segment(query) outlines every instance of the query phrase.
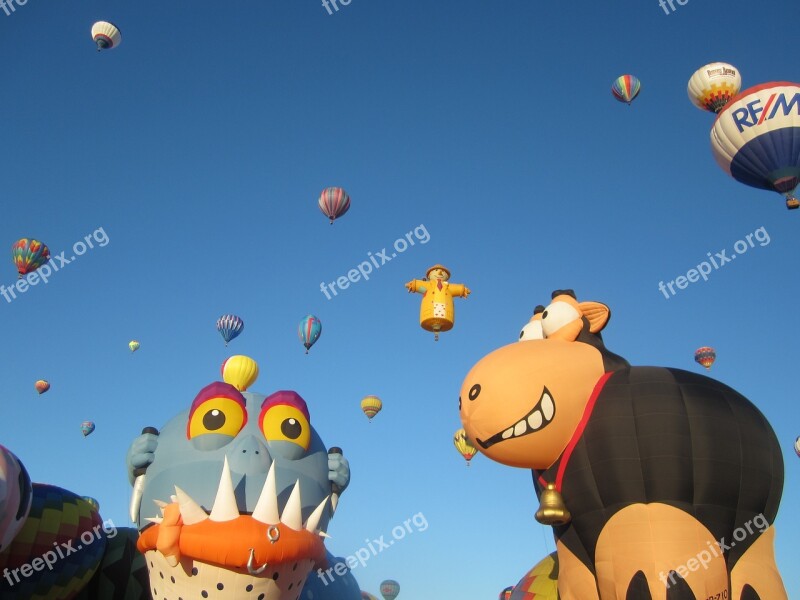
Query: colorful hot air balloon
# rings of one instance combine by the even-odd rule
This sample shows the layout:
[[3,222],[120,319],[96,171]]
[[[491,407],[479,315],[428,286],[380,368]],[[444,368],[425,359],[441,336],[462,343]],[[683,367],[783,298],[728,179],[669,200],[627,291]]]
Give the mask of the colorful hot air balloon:
[[702,67],[693,74],[688,83],[687,92],[690,100],[697,108],[717,114],[731,99],[739,93],[741,86],[741,77],[737,68],[727,63],[715,62]]
[[538,563],[515,585],[509,600],[558,600],[558,564],[557,553],[553,552]]
[[627,103],[629,105],[639,94],[641,86],[640,81],[633,75],[626,74],[619,77],[612,83],[611,92],[618,101]]
[[50,258],[50,252],[48,247],[43,243],[35,239],[21,238],[12,245],[12,257],[19,274],[19,279],[27,274],[33,272],[44,264],[48,262]]
[[510,600],[511,596],[513,592],[514,588],[513,586],[508,586],[500,592],[499,596],[499,600]]
[[711,130],[711,146],[714,157],[721,168],[739,182],[755,188],[772,190],[785,195],[787,208],[792,209],[800,207],[800,200],[793,196],[793,192],[800,182],[800,84],[788,82],[771,82],[750,88],[731,99],[719,113]]
[[136,340],[131,340],[128,345],[131,352],[134,352],[138,350],[140,346],[140,343]]
[[419,293],[423,295],[420,310],[420,326],[427,331],[433,332],[435,341],[439,340],[439,333],[451,330],[454,325],[455,315],[453,297],[467,298],[472,291],[465,285],[450,283],[449,281],[451,274],[447,268],[439,263],[430,267],[426,273],[426,278],[421,280],[417,279],[409,281],[405,285],[409,293]]
[[91,434],[95,429],[95,424],[91,421],[84,421],[81,425],[81,430],[84,436],[85,437]]
[[41,394],[46,392],[50,389],[50,385],[48,381],[44,380],[38,380],[35,384],[35,388],[38,393]]
[[227,359],[222,363],[221,372],[224,382],[232,385],[240,391],[245,391],[255,382],[259,374],[258,364],[252,358],[242,355],[235,355]]
[[103,21],[99,21],[93,24],[91,31],[93,41],[96,43],[98,52],[102,50],[110,49],[118,46],[121,42],[121,34],[118,28],[110,22]]
[[382,401],[376,396],[366,396],[361,401],[361,409],[368,418],[370,422],[375,415],[381,411],[382,407]]
[[716,358],[716,354],[714,349],[710,347],[702,347],[695,350],[694,360],[700,364],[709,371],[714,362]]
[[467,466],[469,466],[471,460],[478,451],[466,436],[465,430],[462,428],[455,432],[453,441],[456,448],[466,460]]
[[300,340],[306,348],[306,355],[320,336],[322,327],[319,319],[313,315],[306,315],[300,323],[298,327],[298,333]]
[[400,587],[399,583],[393,580],[384,580],[380,585],[380,592],[384,599],[385,600],[394,600],[398,596],[400,591]]
[[216,325],[217,329],[224,339],[226,347],[229,342],[237,337],[242,332],[244,325],[243,320],[236,315],[228,314],[220,317],[217,321]]
[[322,191],[318,201],[320,209],[330,220],[331,226],[335,219],[341,217],[349,210],[350,204],[350,198],[343,188],[336,187],[329,187]]

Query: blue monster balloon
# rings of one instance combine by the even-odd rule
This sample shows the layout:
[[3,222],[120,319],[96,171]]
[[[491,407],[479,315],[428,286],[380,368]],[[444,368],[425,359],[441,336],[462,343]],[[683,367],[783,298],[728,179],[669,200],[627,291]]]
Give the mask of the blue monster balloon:
[[307,315],[300,323],[298,327],[298,333],[300,340],[306,348],[306,354],[308,354],[309,349],[312,347],[319,337],[322,329],[321,322],[318,318],[313,315]]
[[237,390],[233,385],[215,381],[201,390],[190,406],[167,423],[157,435],[154,428],[135,439],[127,455],[129,477],[138,496],[131,509],[141,533],[137,547],[146,557],[154,599],[203,598],[212,590],[217,598],[222,590],[229,590],[230,597],[270,600],[295,600],[313,567],[329,569],[322,537],[333,514],[332,492],[342,492],[349,482],[349,466],[340,451],[330,455],[311,423],[307,403],[294,391],[280,391],[267,396]]
[[242,332],[244,325],[243,319],[235,315],[222,315],[217,321],[216,325],[217,329],[222,336],[227,347],[229,342],[237,337]]

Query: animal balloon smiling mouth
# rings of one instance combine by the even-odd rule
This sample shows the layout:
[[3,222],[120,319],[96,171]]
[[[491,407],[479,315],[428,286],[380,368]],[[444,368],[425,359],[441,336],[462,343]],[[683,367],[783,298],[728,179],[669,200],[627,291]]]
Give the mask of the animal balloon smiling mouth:
[[534,408],[530,412],[513,425],[489,438],[486,442],[478,438],[477,442],[483,449],[487,449],[491,446],[502,441],[521,437],[541,430],[552,422],[555,414],[555,403],[546,386]]

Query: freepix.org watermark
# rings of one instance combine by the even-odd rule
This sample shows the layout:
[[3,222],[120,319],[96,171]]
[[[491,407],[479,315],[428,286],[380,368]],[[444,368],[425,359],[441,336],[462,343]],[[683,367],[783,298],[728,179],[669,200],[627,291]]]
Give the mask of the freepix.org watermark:
[[675,583],[675,576],[677,575],[686,580],[689,572],[697,571],[701,566],[706,570],[713,558],[717,558],[735,546],[737,541],[741,542],[749,535],[755,534],[751,525],[758,527],[758,533],[763,533],[769,527],[769,523],[762,513],[740,526],[733,533],[734,540],[726,546],[724,537],[720,539],[718,543],[711,541],[707,542],[708,550],[703,550],[694,557],[688,560],[686,564],[680,566],[666,575],[662,572],[659,573],[659,578],[668,588]]
[[710,261],[703,261],[697,265],[696,269],[690,269],[685,276],[681,275],[665,284],[663,280],[659,282],[658,289],[663,293],[665,298],[670,299],[667,288],[673,296],[677,293],[674,288],[685,289],[691,283],[697,282],[702,277],[704,281],[708,281],[708,276],[712,271],[712,264],[715,270],[734,260],[739,255],[746,253],[749,248],[755,247],[753,239],[759,242],[760,247],[768,245],[771,240],[769,235],[763,226],[739,240],[733,246],[734,254],[727,256],[727,250],[721,250],[713,256],[710,252],[706,253]]
[[[323,571],[317,568],[317,576],[327,585],[335,579],[333,573],[341,577],[346,574],[348,569],[353,570],[359,565],[365,567],[370,558],[391,547],[395,541],[401,540],[408,534],[425,531],[428,527],[428,523],[423,513],[419,512],[407,519],[400,525],[393,527],[391,531],[392,539],[386,541],[383,535],[376,539],[364,539],[368,547],[361,547],[352,555],[347,556],[344,562],[338,562],[335,566]],[[416,529],[411,528],[412,523]]]
[[676,9],[675,5],[676,1],[678,5],[683,6],[687,4],[689,0],[659,0],[659,5],[664,11],[668,16],[671,12],[667,10],[667,3],[673,13]]
[[[341,4],[343,6],[349,6],[352,0],[322,0],[322,5],[327,11],[329,15],[331,15],[340,10],[338,4]],[[333,11],[331,8],[332,5]]]
[[339,295],[336,289],[337,285],[341,291],[348,288],[351,283],[356,283],[362,278],[367,281],[374,268],[377,269],[410,247],[415,245],[415,239],[423,245],[430,241],[430,235],[423,223],[411,231],[407,232],[404,237],[399,238],[392,244],[395,251],[388,255],[386,247],[377,253],[368,252],[368,260],[362,262],[355,268],[348,271],[346,275],[341,276],[333,282],[320,284],[320,289],[329,301],[332,297],[327,288],[332,292],[334,296]]
[[39,557],[35,558],[30,562],[13,569],[4,568],[3,576],[11,586],[21,582],[20,575],[25,578],[29,577],[35,572],[43,571],[45,567],[52,571],[54,566],[59,560],[64,559],[74,553],[80,551],[102,537],[101,532],[105,534],[106,539],[113,539],[117,534],[117,530],[112,520],[105,520],[101,525],[96,525],[90,530],[84,531],[79,538],[82,543],[76,547],[72,546],[76,540],[72,539],[61,543],[53,542],[54,549],[46,551]]
[[15,3],[20,6],[24,6],[28,0],[0,0],[0,8],[5,12],[6,16],[10,16],[16,10]]
[[0,294],[9,304],[17,297],[17,293],[21,294],[27,291],[30,286],[35,286],[41,281],[46,284],[53,273],[57,271],[95,247],[92,240],[100,247],[104,247],[110,242],[105,230],[101,227],[72,245],[72,254],[69,258],[65,257],[66,251],[54,256],[46,263],[33,272],[29,273],[11,286],[0,285]]

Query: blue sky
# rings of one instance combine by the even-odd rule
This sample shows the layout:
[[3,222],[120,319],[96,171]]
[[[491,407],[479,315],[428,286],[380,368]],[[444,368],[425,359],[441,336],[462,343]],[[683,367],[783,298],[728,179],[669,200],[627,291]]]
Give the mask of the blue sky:
[[[669,15],[655,1],[540,3],[506,0],[501,6],[475,0],[354,0],[331,16],[317,0],[271,2],[55,3],[31,0],[0,20],[4,99],[0,120],[3,144],[1,241],[8,247],[21,236],[42,239],[56,255],[101,227],[109,238],[9,304],[1,299],[1,441],[22,459],[33,479],[98,498],[103,517],[127,526],[128,484],[123,463],[129,443],[147,424],[159,427],[187,406],[230,354],[248,354],[259,362],[262,374],[252,391],[297,390],[309,404],[313,423],[327,445],[342,446],[353,476],[330,530],[330,551],[345,557],[420,512],[429,523],[353,571],[362,588],[376,595],[383,578],[401,582],[401,598],[493,598],[554,548],[551,533],[532,519],[537,505],[528,471],[504,467],[478,455],[467,469],[452,445],[460,384],[472,365],[491,350],[516,340],[520,328],[555,288],[574,288],[580,300],[605,301],[614,313],[604,335],[608,347],[634,363],[702,370],[691,360],[696,346],[713,345],[719,354],[711,374],[753,400],[771,421],[784,449],[787,481],[777,523],[776,556],[790,594],[800,590],[794,509],[800,499],[800,463],[791,446],[799,433],[796,375],[798,212],[787,212],[779,195],[742,186],[718,169],[707,139],[714,117],[693,107],[686,96],[687,79],[702,64],[722,60],[739,67],[745,88],[767,81],[800,81],[800,67],[780,24],[800,17],[800,5],[790,0],[689,1]],[[437,343],[418,326],[419,297],[402,286],[435,263],[445,264],[474,294],[456,301],[456,326]],[[763,226],[770,239],[668,299],[657,288]],[[328,301],[319,289],[422,224],[431,235]],[[321,189],[341,184],[352,197],[351,211],[331,227],[315,203]],[[119,24],[124,42],[111,52],[96,53],[88,30],[100,18]],[[625,72],[641,79],[643,91],[630,108],[611,97],[610,82]],[[297,337],[296,324],[309,312],[323,320],[323,335],[307,357]],[[226,349],[213,324],[225,312],[242,316],[246,331]],[[367,393],[382,397],[385,409],[369,424],[358,406]],[[9,255],[0,283],[13,286],[17,276]],[[97,431],[84,440],[78,427],[85,418],[96,421]],[[52,391],[38,397],[32,384],[41,377],[51,381]],[[126,344],[135,337],[142,347],[132,356]]]

